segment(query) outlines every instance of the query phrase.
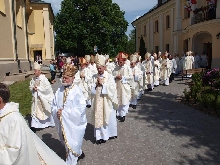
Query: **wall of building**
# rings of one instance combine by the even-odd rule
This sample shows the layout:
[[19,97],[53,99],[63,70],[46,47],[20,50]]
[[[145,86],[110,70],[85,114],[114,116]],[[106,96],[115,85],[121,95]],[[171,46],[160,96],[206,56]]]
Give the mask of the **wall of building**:
[[26,35],[27,37],[26,31],[25,14],[24,0],[20,0],[15,2],[17,3],[16,6],[17,6],[16,10],[16,21],[17,25],[16,30],[17,48],[18,58],[20,60],[26,60],[28,59],[27,48],[27,44]]
[[[12,15],[11,11],[12,11],[11,1],[7,0],[4,0],[3,2],[2,0],[2,7],[0,13],[0,33],[0,60],[15,60],[15,56],[14,39],[13,33],[14,35],[13,24]],[[3,3],[4,2],[4,5]],[[3,22],[5,23],[2,23]]]

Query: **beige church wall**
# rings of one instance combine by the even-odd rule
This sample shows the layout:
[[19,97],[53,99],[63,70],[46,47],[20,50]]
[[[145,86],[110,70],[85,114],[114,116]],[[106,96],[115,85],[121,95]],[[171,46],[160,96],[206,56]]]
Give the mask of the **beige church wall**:
[[4,22],[5,23],[0,23],[0,56],[0,60],[13,60],[15,59],[14,52],[14,43],[13,28],[12,19],[11,10],[11,6],[10,1],[5,1],[5,14],[1,13],[0,16],[0,22]]

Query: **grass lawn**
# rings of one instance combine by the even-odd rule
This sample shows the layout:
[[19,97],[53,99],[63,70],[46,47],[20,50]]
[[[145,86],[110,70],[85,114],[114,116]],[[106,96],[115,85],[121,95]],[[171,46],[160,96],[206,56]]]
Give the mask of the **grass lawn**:
[[9,86],[11,96],[10,101],[13,102],[19,103],[19,107],[20,113],[24,116],[30,114],[31,110],[31,105],[32,95],[29,89],[30,78],[26,80],[21,82],[17,82]]

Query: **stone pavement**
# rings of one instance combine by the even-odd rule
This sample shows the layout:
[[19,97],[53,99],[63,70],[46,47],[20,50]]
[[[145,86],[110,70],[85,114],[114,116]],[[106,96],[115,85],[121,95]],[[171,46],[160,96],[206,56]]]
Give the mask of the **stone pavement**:
[[[94,144],[95,140],[93,136],[93,127],[91,124],[91,110],[87,108],[87,115],[88,123],[82,148],[86,156],[84,159],[79,161],[78,165],[158,165],[162,164],[166,165],[179,164],[197,164],[201,165],[212,164],[220,164],[220,119],[209,116],[191,108],[179,102],[176,98],[182,95],[183,91],[186,87],[184,82],[177,78],[172,82],[170,86],[160,86],[156,88],[151,92],[146,92],[140,100],[136,110],[130,108],[125,123],[118,123],[118,139],[110,140],[103,144],[99,145]],[[65,160],[65,149],[61,145],[55,128],[48,128],[37,132],[37,135],[52,149]],[[59,85],[57,81],[53,86],[55,91]]]

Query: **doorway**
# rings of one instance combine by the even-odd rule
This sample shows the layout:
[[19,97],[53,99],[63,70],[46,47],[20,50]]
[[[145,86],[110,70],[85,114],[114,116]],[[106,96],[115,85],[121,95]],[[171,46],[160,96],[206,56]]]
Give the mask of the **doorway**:
[[35,50],[33,51],[34,55],[34,62],[42,63],[42,50]]

